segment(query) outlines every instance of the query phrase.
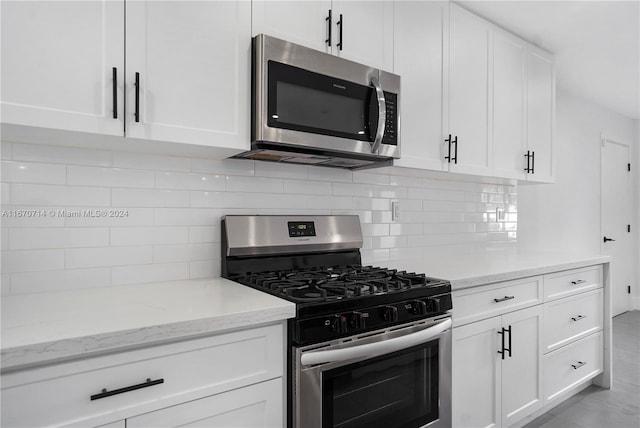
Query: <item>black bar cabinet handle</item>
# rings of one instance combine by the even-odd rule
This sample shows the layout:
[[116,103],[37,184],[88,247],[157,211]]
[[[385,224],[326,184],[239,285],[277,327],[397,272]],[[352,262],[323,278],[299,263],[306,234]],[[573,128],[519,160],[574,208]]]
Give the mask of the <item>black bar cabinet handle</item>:
[[325,41],[325,42],[330,48],[332,45],[332,9],[328,9],[328,15],[325,20],[326,21],[328,22],[328,37]]
[[525,169],[523,170],[527,173],[530,173],[530,151],[528,150],[526,154],[524,156],[527,160],[527,164]]
[[112,85],[113,107],[113,119],[117,119],[118,117],[117,104],[117,68],[113,66],[112,71]]
[[611,241],[615,241],[615,239],[609,238],[608,238],[605,236],[604,235],[603,242],[605,243]]
[[497,303],[509,300],[515,299],[515,296],[505,296],[502,298],[494,298],[494,302]]
[[587,362],[578,361],[577,364],[571,364],[572,368],[575,370],[587,364]]
[[505,357],[505,331],[507,331],[503,328],[502,327],[501,331],[496,332],[501,335],[501,350],[497,351],[500,355],[501,353],[501,357],[504,361]]
[[531,153],[531,174],[535,174],[535,153],[533,150]]
[[136,71],[135,76],[135,122],[139,122],[140,116],[139,102],[140,100],[140,73]]
[[448,155],[444,157],[448,162],[449,164],[451,161],[451,155],[452,135],[450,134],[448,134],[448,138],[444,141],[448,143]]
[[578,285],[586,282],[586,280],[574,280],[576,281],[571,281],[571,284],[574,285]]
[[576,321],[582,320],[588,317],[585,316],[580,314],[574,317],[572,317],[570,318],[574,321]]
[[456,135],[453,141],[454,146],[454,156],[453,160],[455,164],[457,164],[458,146],[458,138]]
[[512,357],[512,327],[513,326],[509,325],[508,329],[504,330],[509,333],[508,348],[507,350],[509,354],[509,357]]
[[148,387],[164,383],[164,379],[163,378],[155,380],[148,379],[144,382],[139,384],[121,388],[110,391],[103,389],[100,393],[90,396],[91,401],[108,397]]
[[343,16],[344,15],[340,14],[340,18],[337,24],[339,27],[339,44],[338,42],[336,46],[340,49],[338,50],[342,51],[343,49]]

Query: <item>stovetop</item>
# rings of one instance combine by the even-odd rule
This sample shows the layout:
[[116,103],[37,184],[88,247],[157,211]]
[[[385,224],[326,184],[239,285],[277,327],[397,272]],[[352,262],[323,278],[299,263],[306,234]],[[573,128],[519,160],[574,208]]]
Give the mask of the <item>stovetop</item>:
[[229,278],[238,282],[269,291],[274,294],[293,302],[300,303],[325,302],[391,293],[395,293],[422,287],[434,287],[442,284],[442,280],[427,278],[426,275],[371,266],[351,265],[347,266],[339,266],[312,268],[297,270],[286,270],[244,274]]

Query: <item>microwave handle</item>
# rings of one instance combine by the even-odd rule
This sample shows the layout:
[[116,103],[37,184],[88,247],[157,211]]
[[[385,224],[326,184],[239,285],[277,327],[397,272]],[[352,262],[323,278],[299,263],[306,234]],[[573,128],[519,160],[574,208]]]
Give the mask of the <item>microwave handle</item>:
[[375,89],[376,93],[377,100],[378,106],[378,121],[376,133],[374,141],[371,144],[371,152],[375,154],[378,150],[382,142],[385,130],[386,120],[386,102],[383,90],[379,83],[378,79],[374,77],[371,81],[371,83]]
[[340,362],[350,360],[355,358],[385,354],[408,348],[431,340],[435,338],[451,327],[452,323],[451,318],[447,319],[435,325],[419,331],[402,336],[382,341],[340,349],[308,352],[303,354],[300,361],[302,365],[312,365],[325,363]]

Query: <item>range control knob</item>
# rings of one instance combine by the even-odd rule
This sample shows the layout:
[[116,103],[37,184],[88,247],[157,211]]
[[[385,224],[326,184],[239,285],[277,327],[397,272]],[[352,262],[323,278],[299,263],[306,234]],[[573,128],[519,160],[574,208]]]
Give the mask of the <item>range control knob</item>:
[[397,321],[398,319],[398,312],[397,307],[388,305],[383,307],[382,308],[382,319],[385,321]]
[[411,302],[411,312],[415,315],[425,315],[427,312],[427,305],[425,301],[418,300]]
[[366,319],[369,315],[366,313],[354,311],[350,316],[349,319],[349,327],[353,328],[354,329],[362,329],[366,327]]
[[346,333],[347,331],[347,319],[345,316],[341,315],[334,315],[330,323],[330,327],[333,332],[340,333]]
[[432,297],[427,299],[427,308],[429,312],[440,312],[442,311],[440,298],[434,297]]

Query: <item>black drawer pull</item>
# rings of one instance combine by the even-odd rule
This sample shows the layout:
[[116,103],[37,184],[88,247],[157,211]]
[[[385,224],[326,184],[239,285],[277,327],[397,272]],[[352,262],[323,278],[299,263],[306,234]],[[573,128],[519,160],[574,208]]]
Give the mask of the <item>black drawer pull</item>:
[[571,281],[571,284],[573,285],[577,285],[587,282],[584,280],[577,280],[575,281]]
[[574,317],[572,317],[570,318],[574,321],[578,321],[586,318],[586,316],[582,315],[578,315]]
[[91,401],[104,398],[111,396],[128,392],[152,386],[164,383],[164,378],[155,380],[147,379],[146,382],[110,391],[103,389],[100,393],[90,396]]
[[586,362],[577,361],[579,362],[577,364],[573,364],[571,365],[573,369],[577,369],[587,364]]
[[499,298],[494,298],[494,301],[497,303],[509,300],[515,299],[515,296],[505,296],[505,297],[498,299]]

